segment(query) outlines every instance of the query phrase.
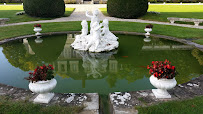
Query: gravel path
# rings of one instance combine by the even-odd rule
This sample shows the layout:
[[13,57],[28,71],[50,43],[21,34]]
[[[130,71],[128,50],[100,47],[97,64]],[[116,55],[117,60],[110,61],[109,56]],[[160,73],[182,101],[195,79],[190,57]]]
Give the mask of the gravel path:
[[[106,4],[69,4],[65,7],[76,8],[74,12],[68,17],[57,18],[52,20],[48,20],[34,21],[26,22],[14,23],[10,24],[0,25],[0,27],[6,26],[21,25],[27,24],[42,23],[59,22],[75,21],[79,21],[86,20],[90,21],[90,19],[85,16],[85,11],[92,11],[99,8],[106,8]],[[184,27],[192,28],[203,29],[203,26],[198,26],[182,24],[172,24],[168,22],[162,22],[152,21],[137,19],[124,19],[112,17],[109,17],[105,16],[100,12],[99,16],[101,20],[105,19],[106,18],[110,21],[122,21],[131,22],[148,23],[155,24],[166,25],[170,25]]]

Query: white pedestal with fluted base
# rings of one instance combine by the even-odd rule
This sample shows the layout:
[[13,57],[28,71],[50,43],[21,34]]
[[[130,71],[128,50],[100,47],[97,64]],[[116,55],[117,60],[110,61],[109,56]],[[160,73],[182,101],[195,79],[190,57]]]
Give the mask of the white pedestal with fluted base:
[[150,77],[150,81],[153,86],[159,89],[152,89],[152,91],[156,98],[171,98],[171,95],[166,91],[175,87],[177,83],[175,79],[176,78],[170,79],[159,79],[153,76],[153,75]]
[[35,103],[49,103],[52,98],[54,97],[54,93],[49,93],[50,91],[54,89],[57,83],[56,79],[50,79],[52,80],[43,81],[33,82],[35,83],[30,82],[29,87],[29,88],[31,91],[39,94],[34,100]]

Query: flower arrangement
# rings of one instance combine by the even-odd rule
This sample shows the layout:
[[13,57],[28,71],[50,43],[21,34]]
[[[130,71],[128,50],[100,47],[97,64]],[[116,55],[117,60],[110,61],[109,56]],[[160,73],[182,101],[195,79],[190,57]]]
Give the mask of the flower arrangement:
[[148,25],[147,24],[145,28],[153,28],[153,25],[151,24]]
[[48,66],[45,65],[41,66],[37,66],[37,67],[32,74],[32,72],[29,73],[30,75],[31,76],[24,78],[32,82],[33,83],[34,82],[41,81],[45,81],[53,79],[54,77],[53,69],[54,69],[52,65],[49,64]]
[[35,24],[34,27],[40,27],[41,29],[41,24]]
[[149,69],[149,72],[152,76],[153,74],[155,78],[156,77],[159,79],[164,78],[169,79],[173,79],[175,77],[176,73],[175,66],[172,66],[171,63],[171,61],[170,63],[167,59],[163,62],[164,61],[152,61],[152,66],[149,66],[148,64],[147,69]]

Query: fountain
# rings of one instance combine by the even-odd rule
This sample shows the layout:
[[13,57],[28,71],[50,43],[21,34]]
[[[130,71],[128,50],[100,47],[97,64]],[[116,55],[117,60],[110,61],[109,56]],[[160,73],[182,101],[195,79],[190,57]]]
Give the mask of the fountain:
[[102,23],[99,23],[98,12],[98,10],[94,10],[96,11],[93,11],[93,16],[89,15],[87,11],[86,14],[86,16],[90,18],[91,18],[90,29],[90,34],[88,34],[88,24],[86,20],[84,20],[81,22],[82,28],[82,32],[81,34],[76,36],[75,39],[75,40],[71,45],[74,49],[86,51],[95,52],[101,52],[110,51],[115,49],[118,48],[119,44],[118,39],[114,34],[109,31],[109,21],[106,19],[104,19]]

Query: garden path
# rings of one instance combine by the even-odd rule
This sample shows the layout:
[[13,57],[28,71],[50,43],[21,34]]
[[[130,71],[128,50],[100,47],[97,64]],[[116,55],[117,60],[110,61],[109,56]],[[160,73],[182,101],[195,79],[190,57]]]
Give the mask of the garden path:
[[[0,27],[6,26],[21,25],[27,24],[42,23],[59,22],[75,21],[79,21],[86,20],[90,21],[90,19],[85,16],[85,11],[91,11],[95,9],[101,8],[105,8],[107,7],[106,4],[67,4],[66,7],[75,8],[75,11],[68,17],[64,17],[58,18],[51,20],[32,21],[28,22],[13,23],[11,24],[0,25]],[[109,20],[110,21],[121,21],[132,22],[147,23],[156,24],[167,25],[178,26],[192,28],[203,29],[203,26],[198,26],[182,24],[175,24],[177,23],[172,24],[168,22],[162,22],[152,21],[137,19],[124,19],[112,17],[109,17],[105,16],[100,12],[99,16],[101,20],[105,19],[105,18]]]

